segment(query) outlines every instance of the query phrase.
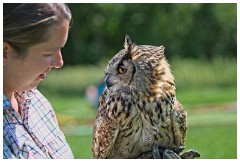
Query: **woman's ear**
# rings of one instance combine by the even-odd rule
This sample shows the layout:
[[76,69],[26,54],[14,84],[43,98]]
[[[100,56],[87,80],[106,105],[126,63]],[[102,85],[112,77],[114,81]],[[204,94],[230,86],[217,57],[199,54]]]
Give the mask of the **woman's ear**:
[[8,62],[9,56],[12,51],[12,48],[10,44],[4,41],[3,44],[3,65],[6,65]]

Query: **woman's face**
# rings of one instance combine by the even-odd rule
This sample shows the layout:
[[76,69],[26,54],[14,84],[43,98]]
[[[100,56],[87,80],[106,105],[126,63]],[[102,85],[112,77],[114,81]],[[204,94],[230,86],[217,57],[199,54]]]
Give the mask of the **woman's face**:
[[[49,39],[42,43],[30,47],[25,58],[16,57],[16,54],[14,50],[8,50],[8,53],[4,54],[4,64],[3,68],[4,90],[4,94],[9,92],[20,91],[28,90],[36,87],[39,85],[40,81],[44,80],[51,68],[60,68],[63,66],[63,62],[62,58],[61,49],[65,44],[67,40],[68,34],[69,22],[64,20],[61,25],[52,28],[49,33]],[[5,49],[5,44],[4,47]]]

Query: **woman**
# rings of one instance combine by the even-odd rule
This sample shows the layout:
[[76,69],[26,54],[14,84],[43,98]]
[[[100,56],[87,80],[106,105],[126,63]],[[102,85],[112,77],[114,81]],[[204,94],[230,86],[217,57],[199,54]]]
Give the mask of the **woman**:
[[65,45],[68,35],[68,31],[71,20],[71,13],[67,5],[63,4],[37,3],[31,4],[4,4],[3,9],[3,71],[3,158],[74,158],[69,146],[66,141],[62,132],[59,128],[55,113],[49,102],[36,88],[42,80],[44,80],[48,73],[53,68],[61,68],[63,64],[61,49]]

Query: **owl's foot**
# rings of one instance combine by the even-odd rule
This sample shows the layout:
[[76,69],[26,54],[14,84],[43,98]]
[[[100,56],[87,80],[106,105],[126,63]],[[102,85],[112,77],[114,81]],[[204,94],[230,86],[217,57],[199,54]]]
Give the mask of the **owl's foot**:
[[178,147],[168,147],[155,144],[154,143],[152,150],[144,153],[137,157],[135,158],[140,159],[192,159],[200,157],[200,155],[197,151],[193,150],[189,150],[181,154],[180,153],[186,148],[182,146]]
[[200,157],[200,153],[194,150],[188,150],[188,151],[183,153],[181,156],[182,159],[190,159],[199,158]]
[[191,159],[198,158],[200,157],[200,153],[194,150],[189,150],[180,155],[180,154],[185,148],[184,146],[176,147],[171,147],[159,146],[155,144],[153,146],[152,154],[154,159]]
[[165,149],[163,152],[163,159],[181,159],[181,157],[177,154],[171,150],[169,149]]
[[162,154],[161,156],[160,151],[157,144],[155,144],[153,145],[152,154],[154,159],[162,159]]
[[172,150],[168,149],[160,148],[160,150],[157,144],[154,144],[153,147],[152,154],[154,159],[181,159],[181,157],[176,153]]

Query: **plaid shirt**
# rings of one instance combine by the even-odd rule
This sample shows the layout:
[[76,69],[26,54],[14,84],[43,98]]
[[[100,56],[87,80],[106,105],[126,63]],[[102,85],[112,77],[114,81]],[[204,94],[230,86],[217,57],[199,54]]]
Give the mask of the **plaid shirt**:
[[45,97],[36,89],[35,89],[22,93],[17,93],[16,98],[21,109],[21,115],[12,107],[10,102],[7,97],[3,95],[3,158],[20,158],[18,159],[27,158],[42,158],[40,159],[49,158],[65,158],[69,159],[74,158],[70,148],[66,141],[62,131],[59,128],[55,113],[52,107]]

